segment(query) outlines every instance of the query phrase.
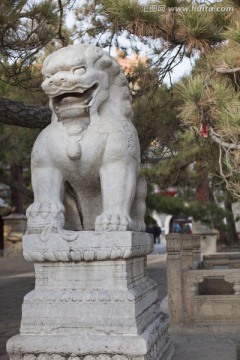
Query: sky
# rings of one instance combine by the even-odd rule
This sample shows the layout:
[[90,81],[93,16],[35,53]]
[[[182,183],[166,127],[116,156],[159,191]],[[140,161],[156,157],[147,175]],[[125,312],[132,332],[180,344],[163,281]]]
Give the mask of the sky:
[[[184,76],[186,76],[190,74],[193,66],[194,64],[194,59],[189,59],[188,57],[184,57],[182,61],[175,67],[171,75],[171,82],[173,83],[177,82]],[[70,28],[74,25],[75,21],[74,11],[75,8],[82,5],[85,1],[83,0],[76,0],[74,8],[73,8],[69,11],[68,12],[66,19],[66,23],[69,28]],[[139,47],[141,48],[140,53],[143,57],[148,57],[150,56],[148,47],[141,46],[139,43]],[[130,48],[131,45],[129,40],[127,40],[123,37],[121,41],[121,44],[126,47]],[[169,77],[166,77],[164,82],[168,85],[170,85],[170,81]],[[115,50],[113,49],[111,53],[112,56],[115,56],[116,54]],[[133,55],[129,50],[129,58]]]

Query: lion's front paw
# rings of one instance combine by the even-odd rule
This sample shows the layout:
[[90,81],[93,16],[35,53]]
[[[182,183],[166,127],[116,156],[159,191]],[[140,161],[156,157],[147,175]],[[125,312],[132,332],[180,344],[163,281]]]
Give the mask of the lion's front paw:
[[125,231],[132,230],[133,223],[131,219],[128,215],[103,213],[104,214],[102,214],[96,218],[95,227],[95,231]]
[[133,219],[133,226],[132,230],[136,232],[144,232],[146,229],[146,225],[144,221],[142,220],[137,219]]
[[31,205],[30,205],[26,212],[28,220],[28,231],[33,232],[41,232],[43,228],[50,225],[52,226],[57,225],[63,228],[64,224],[64,208],[62,204],[57,202],[52,202],[38,203],[35,202]]

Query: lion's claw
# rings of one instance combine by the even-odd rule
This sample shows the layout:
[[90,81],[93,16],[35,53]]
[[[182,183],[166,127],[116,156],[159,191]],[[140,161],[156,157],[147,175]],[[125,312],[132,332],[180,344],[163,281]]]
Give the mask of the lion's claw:
[[98,216],[95,223],[95,230],[98,231],[125,231],[132,230],[132,228],[133,224],[131,219],[128,215],[108,214],[103,214],[99,216]]
[[135,219],[133,221],[133,228],[132,230],[136,232],[144,232],[146,229],[146,225],[144,221],[143,220]]
[[63,228],[64,224],[64,208],[62,204],[56,202],[52,202],[38,203],[36,202],[29,206],[26,212],[28,220],[28,230],[31,232],[40,232],[47,227],[56,224]]

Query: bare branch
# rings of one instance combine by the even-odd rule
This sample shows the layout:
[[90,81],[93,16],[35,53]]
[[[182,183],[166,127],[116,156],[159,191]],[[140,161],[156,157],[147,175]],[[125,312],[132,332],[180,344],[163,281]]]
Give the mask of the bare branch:
[[213,140],[214,141],[224,148],[231,149],[239,150],[240,149],[240,145],[239,145],[232,143],[228,143],[222,140],[221,139],[219,135],[215,132],[214,131],[212,127],[210,127],[210,135]]
[[67,46],[68,45],[67,42],[66,37],[62,34],[63,18],[64,14],[62,1],[60,0],[58,0],[58,5],[60,14],[59,25],[58,31],[58,35],[63,47]]
[[240,67],[231,69],[221,68],[217,68],[214,70],[218,73],[225,74],[232,74],[240,71]]

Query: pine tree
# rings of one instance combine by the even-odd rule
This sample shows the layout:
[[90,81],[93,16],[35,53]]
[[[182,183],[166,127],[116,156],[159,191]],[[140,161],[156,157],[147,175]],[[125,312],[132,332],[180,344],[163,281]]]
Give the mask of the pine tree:
[[181,121],[188,127],[196,130],[205,129],[205,137],[210,137],[212,141],[218,145],[219,169],[219,173],[225,181],[227,189],[233,193],[235,197],[239,198],[240,194],[240,183],[239,179],[240,169],[239,165],[240,143],[240,134],[239,130],[240,118],[240,95],[239,91],[240,81],[240,62],[239,58],[240,42],[239,32],[240,30],[240,22],[233,19],[224,34],[227,41],[199,60],[192,76],[185,79],[178,87],[178,91],[181,103],[179,108]]
[[[184,181],[193,184],[194,175],[189,171],[189,167],[196,161],[205,161],[208,169],[215,167],[218,150],[209,141],[203,145],[201,139],[196,145],[196,138],[188,134],[189,126],[195,125],[197,129],[200,122],[205,126],[206,121],[200,121],[198,111],[194,108],[197,115],[186,108],[187,105],[194,107],[208,87],[211,96],[224,93],[227,87],[226,98],[232,103],[237,102],[236,91],[225,86],[229,83],[229,79],[221,80],[215,87],[215,82],[208,86],[208,82],[202,86],[202,74],[197,74],[197,69],[202,68],[204,73],[210,75],[210,80],[221,77],[228,78],[229,74],[223,76],[220,70],[212,78],[210,61],[205,61],[220,52],[225,40],[233,37],[236,42],[238,32],[236,23],[239,6],[238,2],[224,2],[220,5],[232,6],[234,11],[224,13],[218,12],[177,11],[175,7],[191,7],[188,1],[174,0],[156,1],[156,6],[165,5],[165,11],[149,12],[147,7],[143,9],[138,0],[120,0],[114,1],[104,0],[102,1],[89,1],[77,10],[78,21],[69,39],[77,38],[81,41],[92,41],[99,45],[108,47],[117,46],[128,54],[128,50],[121,42],[121,37],[125,36],[131,44],[131,49],[138,52],[140,42],[149,48],[152,58],[147,68],[136,67],[134,76],[142,80],[141,85],[133,94],[136,126],[139,132],[144,161],[156,165],[148,169],[147,176],[150,181],[161,184],[162,188],[170,184],[178,184],[183,188]],[[36,86],[40,83],[32,78],[33,65],[36,55],[53,39],[58,37],[65,46],[68,38],[63,36],[63,14],[60,6],[57,14],[56,3],[45,0],[44,5],[53,7],[51,12],[53,19],[45,20],[43,7],[38,18],[32,9],[27,11],[30,21],[36,22],[47,21],[49,31],[46,37],[37,33],[37,40],[43,40],[40,46],[31,47],[31,41],[35,40],[35,34],[28,36],[29,46],[21,50],[24,40],[19,42],[20,46],[14,51],[9,45],[2,60],[4,81],[9,81],[22,87],[31,84]],[[196,78],[185,80],[179,89],[169,89],[162,84],[166,76],[171,76],[171,72],[184,56],[194,57],[197,51],[200,57],[195,72]],[[0,99],[0,108],[5,109],[5,116],[1,117],[0,110],[0,121],[28,127],[32,120],[28,106],[21,105],[24,116],[14,121],[13,108],[18,109],[18,104],[9,103],[8,108],[5,101]],[[38,110],[38,117],[33,126],[41,128],[50,121],[50,112],[44,108]],[[15,15],[13,7],[12,14],[17,18],[13,32],[17,34],[18,28],[21,24],[21,13],[30,2],[26,0],[17,2],[21,6]],[[9,61],[12,55],[20,54],[22,50],[24,61],[18,59]],[[205,160],[204,156],[209,149],[213,155],[209,164]],[[219,102],[219,111],[227,111],[223,103]],[[195,99],[188,102],[184,100],[184,94]],[[191,80],[194,88],[188,95],[186,90],[191,88]],[[211,115],[208,105],[212,105],[207,99],[207,113]],[[176,108],[180,109],[180,117],[177,116]],[[216,2],[211,5],[216,8],[220,4]],[[235,129],[230,136],[236,137]],[[223,69],[220,63],[217,69]],[[229,142],[229,138],[220,139]],[[9,2],[4,1],[6,8]],[[233,84],[236,80],[236,75],[234,75]],[[220,128],[212,127],[213,131]],[[187,116],[183,115],[186,110]]]

